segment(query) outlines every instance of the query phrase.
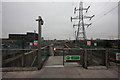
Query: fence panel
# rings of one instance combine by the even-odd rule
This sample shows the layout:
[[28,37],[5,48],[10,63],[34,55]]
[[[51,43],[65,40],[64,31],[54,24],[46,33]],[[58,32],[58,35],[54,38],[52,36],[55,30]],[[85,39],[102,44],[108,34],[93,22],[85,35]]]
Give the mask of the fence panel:
[[87,53],[87,66],[105,66],[105,50],[88,50]]

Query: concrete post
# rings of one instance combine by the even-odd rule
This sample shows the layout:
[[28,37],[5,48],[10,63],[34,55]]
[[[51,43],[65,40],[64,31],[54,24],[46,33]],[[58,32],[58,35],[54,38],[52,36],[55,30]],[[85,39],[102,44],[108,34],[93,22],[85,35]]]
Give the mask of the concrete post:
[[38,70],[40,70],[42,66],[41,64],[42,62],[42,60],[41,53],[42,55],[41,50],[41,25],[43,25],[43,21],[40,15],[37,20],[36,18],[36,21],[38,21]]

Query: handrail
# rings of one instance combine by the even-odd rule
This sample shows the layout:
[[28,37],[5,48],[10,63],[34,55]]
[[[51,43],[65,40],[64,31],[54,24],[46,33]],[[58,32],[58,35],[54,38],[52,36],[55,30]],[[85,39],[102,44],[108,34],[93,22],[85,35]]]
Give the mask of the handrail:
[[56,50],[119,50],[117,49],[113,49],[109,48],[111,49],[107,48],[94,48],[90,49],[86,48],[56,48]]
[[[39,50],[37,49],[20,49],[16,48],[18,49],[0,49],[0,50],[4,51],[5,50],[9,50],[13,51],[16,50],[14,51],[19,50]],[[49,46],[45,46],[41,48],[42,50],[46,48],[47,47]]]
[[7,62],[13,61],[21,57],[22,57],[22,55],[18,55],[18,56],[6,59],[7,60],[3,60],[4,63],[9,63]]
[[[20,55],[10,58],[9,58],[5,60],[4,61],[3,59],[4,63],[8,63],[9,62],[17,59],[23,56],[22,55],[21,53]],[[36,52],[38,49],[28,49],[33,51],[25,52],[24,55],[26,55],[31,54]],[[49,46],[46,46],[41,48],[42,50],[46,48],[47,47]],[[27,49],[23,49],[21,50],[25,50]],[[13,50],[15,49],[10,49]]]
[[69,49],[71,49],[67,44],[63,44]]

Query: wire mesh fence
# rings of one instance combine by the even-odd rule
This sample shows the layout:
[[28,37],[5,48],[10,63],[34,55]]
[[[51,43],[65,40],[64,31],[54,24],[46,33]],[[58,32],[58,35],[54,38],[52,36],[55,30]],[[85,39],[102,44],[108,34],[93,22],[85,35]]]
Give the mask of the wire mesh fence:
[[109,49],[109,61],[112,62],[116,63],[120,63],[119,59],[117,62],[116,57],[117,57],[116,54],[119,53],[120,53],[120,50],[118,49]]
[[105,60],[106,56],[105,58],[106,51],[104,50],[88,50],[87,53],[87,66],[105,66]]
[[[26,49],[23,53],[23,51],[16,50],[20,52],[16,53],[15,53],[11,55],[9,54],[10,55],[5,55],[3,56],[2,65],[4,67],[37,67],[38,63],[37,65],[38,61],[37,62],[38,54],[38,50],[27,50],[26,52]],[[45,60],[49,55],[49,48],[47,47],[43,49],[42,50],[42,55],[41,53],[42,58],[42,62],[41,63],[43,64]],[[14,50],[11,50],[11,52],[14,52]],[[18,55],[15,55],[16,54]]]
[[[37,59],[38,51],[37,46],[35,46],[33,42],[29,42],[20,40],[6,40],[2,41],[2,67],[37,67],[38,63]],[[49,47],[47,46],[43,48],[42,47],[42,51],[41,55],[42,57],[42,61],[41,63],[43,64],[45,60],[49,55]],[[45,46],[45,44],[43,45],[42,43],[42,46]]]
[[[37,46],[35,46],[33,42],[30,42],[18,40],[6,40],[2,41],[2,61],[3,67],[37,67],[38,62],[37,61],[38,56],[37,58],[38,53]],[[91,42],[91,46],[85,46],[87,45],[87,41],[82,41],[81,39],[81,41],[70,43],[65,43],[72,49],[68,49],[65,54],[66,55],[80,55],[80,59],[79,63],[83,65],[85,64],[84,61],[84,56],[85,52],[84,49],[96,49],[94,48],[98,49],[103,48],[110,45],[106,44],[111,42],[107,42],[98,40],[96,41],[92,40]],[[87,50],[87,66],[105,66],[105,58],[106,60],[105,54],[106,50],[92,50]],[[116,49],[109,49],[109,61],[117,62],[116,61],[116,53],[120,52],[117,48],[116,43],[116,41],[113,46],[110,47],[114,47]],[[48,58],[49,54],[49,47],[46,47],[42,49],[42,55],[41,53],[42,59],[42,65],[47,58]],[[64,55],[64,51],[62,50],[55,50],[54,52],[54,56],[62,56]],[[45,42],[44,42],[40,45],[45,46],[49,44]]]
[[[92,66],[106,66],[106,56],[107,58],[106,54],[106,50],[104,49],[99,49],[101,50],[97,49],[98,50],[94,49],[81,49],[73,48],[75,49],[70,49],[64,52],[64,56],[71,56],[69,57],[74,56],[80,56],[80,59],[78,60],[69,60],[66,62],[78,62],[80,65],[85,66],[83,65],[88,64],[86,65],[87,67]],[[86,56],[87,59],[85,59]]]
[[55,50],[54,52],[54,56],[63,56],[63,51],[61,50]]
[[[119,42],[118,40],[80,40],[79,41],[75,41],[67,42],[66,44],[71,48],[109,48],[118,49],[119,44],[118,46]],[[90,42],[90,44],[88,47],[88,41]]]

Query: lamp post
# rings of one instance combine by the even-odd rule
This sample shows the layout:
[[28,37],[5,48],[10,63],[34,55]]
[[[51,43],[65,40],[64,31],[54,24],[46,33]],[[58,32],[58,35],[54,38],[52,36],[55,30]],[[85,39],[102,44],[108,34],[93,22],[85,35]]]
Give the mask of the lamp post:
[[43,25],[43,21],[41,17],[42,16],[38,16],[38,19],[35,20],[38,21],[38,70],[40,70],[42,66],[41,64],[42,60],[41,53],[42,55],[41,50],[41,25]]

